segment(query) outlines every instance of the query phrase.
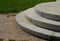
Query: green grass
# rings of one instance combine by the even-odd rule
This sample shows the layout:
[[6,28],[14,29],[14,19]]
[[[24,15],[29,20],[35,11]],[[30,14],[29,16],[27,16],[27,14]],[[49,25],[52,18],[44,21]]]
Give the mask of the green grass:
[[0,13],[17,13],[26,9],[34,6],[39,3],[45,2],[56,1],[54,0],[0,0]]

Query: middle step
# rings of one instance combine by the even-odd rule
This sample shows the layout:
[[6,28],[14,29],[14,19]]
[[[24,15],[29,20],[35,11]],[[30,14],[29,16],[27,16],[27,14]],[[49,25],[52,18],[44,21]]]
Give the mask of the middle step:
[[26,17],[34,24],[43,28],[51,30],[58,32],[60,32],[60,22],[55,21],[47,19],[38,15],[35,11],[34,8],[30,8],[32,9],[28,9],[26,12],[28,13],[26,13]]

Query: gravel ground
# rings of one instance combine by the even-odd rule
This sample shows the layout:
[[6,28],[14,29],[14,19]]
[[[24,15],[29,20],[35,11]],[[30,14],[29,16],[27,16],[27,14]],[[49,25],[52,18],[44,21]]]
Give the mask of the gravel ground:
[[18,26],[15,20],[15,16],[14,16],[7,17],[7,15],[1,14],[0,15],[0,39],[4,39],[4,41],[9,41],[7,40],[12,39],[18,41],[26,40],[29,41],[45,41],[47,40],[40,39],[29,34],[23,31],[20,27],[21,26]]

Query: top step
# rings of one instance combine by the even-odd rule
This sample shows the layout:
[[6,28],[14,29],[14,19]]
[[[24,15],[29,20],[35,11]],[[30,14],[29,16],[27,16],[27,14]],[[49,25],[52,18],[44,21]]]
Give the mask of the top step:
[[35,6],[35,9],[38,14],[46,18],[58,21],[60,21],[60,2],[49,2],[47,3],[42,3]]

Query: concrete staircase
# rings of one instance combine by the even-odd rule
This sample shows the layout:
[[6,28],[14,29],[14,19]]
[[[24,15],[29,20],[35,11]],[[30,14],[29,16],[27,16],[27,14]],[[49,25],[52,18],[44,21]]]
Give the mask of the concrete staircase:
[[53,41],[60,41],[60,11],[59,13],[60,8],[59,10],[60,4],[59,6],[60,3],[58,2],[49,2],[47,3],[43,3],[39,4],[32,8],[30,8],[24,11],[19,13],[18,15],[17,13],[16,19],[16,23],[17,21],[18,25],[20,25],[22,29],[31,34],[45,39]]

